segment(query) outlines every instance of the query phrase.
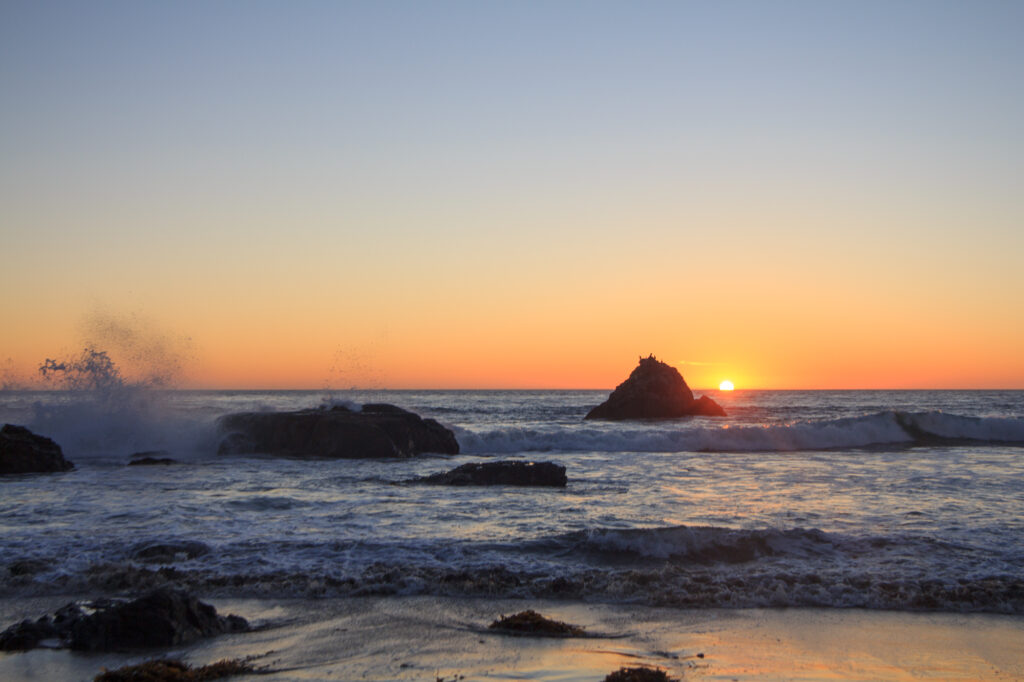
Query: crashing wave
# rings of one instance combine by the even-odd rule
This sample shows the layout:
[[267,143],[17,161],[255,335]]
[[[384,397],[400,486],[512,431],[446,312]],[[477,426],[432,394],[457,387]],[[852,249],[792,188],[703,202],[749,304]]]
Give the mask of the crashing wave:
[[890,445],[1024,444],[1024,418],[971,417],[935,412],[914,413],[895,411],[885,411],[865,416],[816,421],[800,421],[788,424],[753,426],[726,425],[718,427],[682,425],[678,422],[609,427],[513,427],[482,432],[461,429],[457,434],[462,450],[468,453],[494,453],[566,451],[625,452],[722,452],[822,450]]

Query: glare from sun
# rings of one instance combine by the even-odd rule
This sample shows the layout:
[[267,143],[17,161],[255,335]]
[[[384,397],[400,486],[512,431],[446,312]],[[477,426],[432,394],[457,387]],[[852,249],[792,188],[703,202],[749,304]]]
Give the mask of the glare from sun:
[[719,390],[722,391],[730,391],[734,390],[734,386],[732,381],[725,380],[720,383]]

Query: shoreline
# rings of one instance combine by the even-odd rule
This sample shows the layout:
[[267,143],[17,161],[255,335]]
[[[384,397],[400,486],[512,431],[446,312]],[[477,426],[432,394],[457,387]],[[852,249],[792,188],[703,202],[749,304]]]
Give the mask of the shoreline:
[[[255,632],[223,636],[172,649],[118,654],[84,654],[53,650],[0,654],[0,678],[15,680],[89,680],[101,671],[154,658],[179,657],[197,666],[226,658],[251,658],[257,669],[271,669],[271,673],[232,679],[287,680],[432,680],[460,675],[466,680],[598,681],[619,667],[654,666],[684,680],[793,680],[1024,679],[1024,617],[980,614],[895,612],[852,609],[681,609],[570,601],[388,596],[320,599],[208,599],[223,614],[240,614],[256,626]],[[547,616],[583,626],[591,636],[584,638],[509,637],[485,629],[494,618],[529,608]],[[72,599],[68,597],[0,599],[0,628],[49,612]]]

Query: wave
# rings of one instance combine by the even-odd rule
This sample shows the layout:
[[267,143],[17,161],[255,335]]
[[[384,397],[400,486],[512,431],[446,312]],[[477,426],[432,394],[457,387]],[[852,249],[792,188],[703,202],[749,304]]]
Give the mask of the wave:
[[457,429],[457,436],[463,452],[475,454],[562,451],[629,452],[726,452],[822,450],[890,445],[1024,444],[1024,418],[972,417],[936,412],[919,412],[885,411],[865,416],[815,421],[800,421],[787,424],[748,426],[727,425],[710,427],[704,422],[660,422],[630,425],[588,425],[577,427],[512,427],[478,432],[467,429]]
[[[225,598],[396,595],[469,596],[495,598],[564,598],[694,608],[810,607],[891,609],[914,611],[979,612],[1024,615],[1024,579],[1010,565],[1019,566],[1016,554],[1005,555],[1003,563],[992,561],[991,552],[957,546],[927,537],[858,537],[803,528],[746,530],[676,526],[644,529],[591,529],[525,542],[514,552],[507,546],[459,542],[431,548],[381,542],[246,542],[178,551],[176,544],[156,558],[133,547],[115,548],[81,561],[70,561],[66,555],[23,557],[0,571],[0,594],[20,596],[94,592],[133,593],[168,584]],[[915,562],[923,553],[944,557],[940,564]]]

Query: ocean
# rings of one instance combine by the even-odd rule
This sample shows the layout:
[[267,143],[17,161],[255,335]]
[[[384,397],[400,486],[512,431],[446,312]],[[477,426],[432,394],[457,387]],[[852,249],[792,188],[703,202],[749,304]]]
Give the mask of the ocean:
[[[711,392],[731,416],[643,422],[584,422],[587,410],[607,398],[607,391],[161,391],[122,387],[116,392],[0,391],[0,421],[22,424],[57,441],[77,467],[68,473],[9,477],[0,482],[0,597],[129,594],[160,585],[177,584],[205,597],[231,598],[419,595],[562,599],[688,608],[811,607],[1024,614],[1024,391],[759,391]],[[392,402],[454,429],[462,454],[395,460],[309,460],[216,454],[215,418],[234,411],[299,409],[338,402]],[[567,467],[566,489],[414,486],[409,479],[492,458],[552,461]],[[167,466],[125,466],[133,452],[162,449],[179,463]]]

